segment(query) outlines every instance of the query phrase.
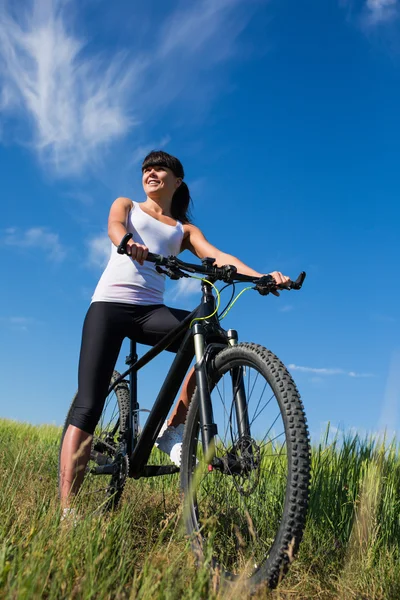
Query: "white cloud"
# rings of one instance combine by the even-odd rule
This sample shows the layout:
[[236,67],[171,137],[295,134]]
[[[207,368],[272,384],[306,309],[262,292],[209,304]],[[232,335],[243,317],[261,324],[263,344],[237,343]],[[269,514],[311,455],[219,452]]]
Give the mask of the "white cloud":
[[[150,102],[158,109],[174,101],[180,101],[182,97],[189,100],[190,110],[189,119],[195,119],[205,112],[217,93],[221,91],[225,81],[223,77],[210,77],[211,70],[239,54],[240,44],[238,39],[252,17],[260,0],[199,0],[190,3],[182,0],[174,11],[163,23],[154,51],[154,63],[156,70],[152,77],[148,92],[143,94],[147,104]],[[173,65],[169,70],[164,66],[169,64]]]
[[183,298],[195,295],[197,294],[200,298],[200,281],[197,279],[189,277],[180,279],[176,282],[172,282],[171,287],[167,294],[169,301],[174,301],[179,298]]
[[73,34],[67,24],[66,13],[69,3],[62,0],[32,0],[30,8],[21,4],[18,9],[18,20],[3,5],[0,9],[0,74],[2,86],[1,104],[3,111],[8,110],[23,115],[33,123],[32,143],[41,158],[47,161],[62,173],[75,173],[84,168],[94,157],[99,148],[126,134],[133,124],[133,119],[129,109],[127,91],[132,86],[134,77],[138,70],[137,64],[128,63],[122,54],[112,57],[102,64],[99,59],[89,58],[84,54],[85,40]]
[[279,309],[280,312],[290,312],[295,308],[291,305],[283,305],[285,306],[281,306]]
[[110,239],[106,233],[95,237],[88,241],[87,245],[88,247],[88,252],[87,265],[90,267],[100,268],[104,268],[108,261],[110,257],[111,247],[111,243]]
[[346,9],[349,20],[360,24],[363,28],[370,29],[381,24],[390,22],[398,18],[399,14],[399,0],[363,0],[361,7],[360,5],[353,0],[339,0],[339,6]]
[[390,315],[383,314],[379,313],[374,313],[370,316],[372,320],[380,323],[384,323],[391,324],[397,322],[397,319]]
[[367,378],[372,377],[375,375],[368,373],[359,373],[351,371],[346,373],[348,376],[356,378]]
[[364,9],[364,20],[366,25],[374,26],[381,23],[390,21],[398,17],[398,0],[367,0]]
[[0,323],[1,323],[9,327],[14,331],[21,331],[25,332],[28,331],[28,326],[36,321],[33,318],[20,316],[12,316],[10,317],[0,317]]
[[289,364],[288,367],[289,370],[301,372],[306,373],[313,373],[317,375],[346,375],[350,377],[358,378],[373,377],[373,374],[365,373],[357,373],[353,371],[348,372],[343,369],[335,368],[318,368],[302,366],[297,365],[293,364]]
[[301,366],[293,364],[289,364],[288,367],[291,370],[302,372],[312,373],[324,375],[330,375],[343,374],[343,370],[341,369],[323,368],[316,368]]
[[[27,319],[26,317],[9,317],[7,320],[9,323],[16,324],[26,323]],[[4,320],[4,318],[1,319]]]
[[141,145],[136,148],[133,154],[132,159],[132,164],[136,164],[143,161],[146,155],[153,150],[159,150],[165,148],[171,140],[171,136],[165,135],[160,141],[156,142],[150,142],[145,145]]
[[236,19],[232,9],[241,4],[241,0],[202,0],[191,4],[181,4],[181,8],[168,20],[164,28],[161,38],[159,51],[162,56],[175,52],[184,52],[190,54],[205,53],[215,62],[228,58],[235,51],[231,41],[236,38],[245,27],[251,15],[251,5],[249,1],[247,15],[245,13],[242,19]]
[[[79,6],[74,0],[32,0],[19,4],[17,12],[9,0],[3,0],[0,6],[0,106],[4,113],[15,115],[24,125],[25,142],[32,146],[42,161],[58,175],[68,175],[80,173],[97,164],[111,144],[129,135],[139,121],[151,127],[153,118],[159,119],[161,109],[173,101],[190,98],[191,120],[206,110],[216,93],[224,85],[222,77],[210,78],[210,69],[233,57],[238,51],[238,38],[252,16],[260,0],[199,0],[193,3],[177,2],[174,10],[160,21],[155,20],[145,49],[135,50],[135,35],[130,35],[129,50],[113,54],[107,49],[100,55],[91,54],[87,41],[71,21],[74,5]],[[139,146],[132,157],[134,161],[151,145],[135,142]],[[169,142],[169,136],[164,136],[158,144],[164,145]],[[31,125],[31,133],[27,133],[26,123]]]
[[201,203],[201,197],[204,193],[207,188],[207,179],[204,177],[198,177],[200,178],[190,180],[190,192],[191,196],[196,198],[196,204],[200,201]]
[[21,252],[29,248],[38,248],[45,251],[45,254],[48,259],[55,262],[61,262],[66,256],[66,251],[60,241],[58,234],[50,231],[45,227],[34,227],[23,231],[16,228],[12,227],[5,230],[5,235],[2,240],[5,245],[17,247]]
[[94,201],[94,199],[93,195],[86,192],[81,192],[83,191],[75,190],[77,191],[65,192],[63,195],[64,197],[69,198],[75,200],[80,204],[85,206],[89,206],[93,205]]

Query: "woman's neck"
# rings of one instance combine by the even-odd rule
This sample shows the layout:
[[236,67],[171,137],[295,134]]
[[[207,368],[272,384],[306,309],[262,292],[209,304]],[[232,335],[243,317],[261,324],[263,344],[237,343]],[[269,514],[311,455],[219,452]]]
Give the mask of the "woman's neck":
[[162,214],[167,216],[171,216],[171,209],[172,199],[152,199],[147,196],[145,202],[143,203],[147,209],[155,213]]

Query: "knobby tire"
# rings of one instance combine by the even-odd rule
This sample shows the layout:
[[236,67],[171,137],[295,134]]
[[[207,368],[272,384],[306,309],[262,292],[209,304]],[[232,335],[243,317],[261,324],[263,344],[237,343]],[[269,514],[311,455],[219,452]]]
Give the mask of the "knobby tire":
[[[220,397],[222,393],[217,389],[223,377],[232,377],[233,370],[244,366],[243,373],[254,373],[254,380],[262,387],[270,389],[276,401],[276,413],[283,424],[281,441],[273,436],[271,424],[266,423],[270,428],[269,439],[261,444],[257,438],[248,443],[247,461],[250,467],[243,477],[209,470],[207,461],[202,461],[201,436],[199,428],[199,396],[197,388],[193,395],[186,421],[182,450],[181,485],[185,497],[184,519],[196,555],[202,560],[211,544],[212,562],[224,581],[234,581],[245,574],[247,584],[253,589],[261,583],[273,589],[282,578],[299,547],[305,525],[309,493],[310,471],[310,453],[309,436],[302,402],[294,381],[282,362],[270,351],[258,344],[242,343],[219,352],[208,368],[210,391]],[[235,435],[234,411],[225,405],[219,416],[226,434],[226,440],[216,445],[215,454],[228,455],[234,451],[240,456]],[[265,419],[271,405],[271,399],[265,411],[258,402],[255,415]],[[265,524],[274,509],[277,514],[269,527],[276,528],[272,533]],[[249,399],[256,383],[250,382],[247,390]],[[275,501],[274,486],[281,492]],[[217,410],[212,399],[215,422]],[[272,498],[270,508],[266,498]],[[210,498],[215,492],[216,502]],[[222,491],[225,484],[227,492]]]

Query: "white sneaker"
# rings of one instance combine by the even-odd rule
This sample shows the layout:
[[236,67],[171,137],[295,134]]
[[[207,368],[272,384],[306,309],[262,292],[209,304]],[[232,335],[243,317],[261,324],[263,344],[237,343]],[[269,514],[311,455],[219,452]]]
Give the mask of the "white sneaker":
[[170,459],[176,465],[180,467],[181,463],[181,453],[184,426],[182,423],[176,427],[170,426],[167,425],[167,421],[165,421],[156,440],[155,445],[157,447],[163,452],[169,455]]
[[61,522],[65,524],[71,525],[75,528],[78,524],[78,520],[77,512],[75,508],[71,508],[67,507],[63,509],[60,521]]

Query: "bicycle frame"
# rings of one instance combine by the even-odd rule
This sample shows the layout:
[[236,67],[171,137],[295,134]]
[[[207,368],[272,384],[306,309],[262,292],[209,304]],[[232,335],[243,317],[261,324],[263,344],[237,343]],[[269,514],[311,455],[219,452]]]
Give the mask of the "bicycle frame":
[[[126,441],[126,450],[131,465],[129,476],[134,478],[154,476],[178,472],[180,468],[173,466],[159,466],[146,464],[160,430],[173,404],[194,356],[196,360],[195,368],[196,380],[200,395],[200,422],[204,455],[207,456],[217,430],[213,417],[212,406],[208,384],[206,367],[207,363],[206,354],[213,355],[224,347],[237,342],[237,333],[233,330],[227,332],[221,328],[217,315],[204,319],[215,311],[215,300],[210,283],[202,282],[202,300],[199,306],[193,311],[174,329],[138,360],[135,341],[131,341],[131,350],[126,362],[131,366],[113,383],[109,391],[115,388],[121,380],[129,374],[130,380],[130,403],[129,426]],[[183,333],[187,329],[186,333],[154,403],[141,434],[138,439],[138,414],[139,406],[137,396],[137,372],[165,349]],[[246,400],[243,385],[238,387],[234,394],[236,411],[241,435],[249,435]],[[196,320],[190,329],[189,324],[195,319]]]

